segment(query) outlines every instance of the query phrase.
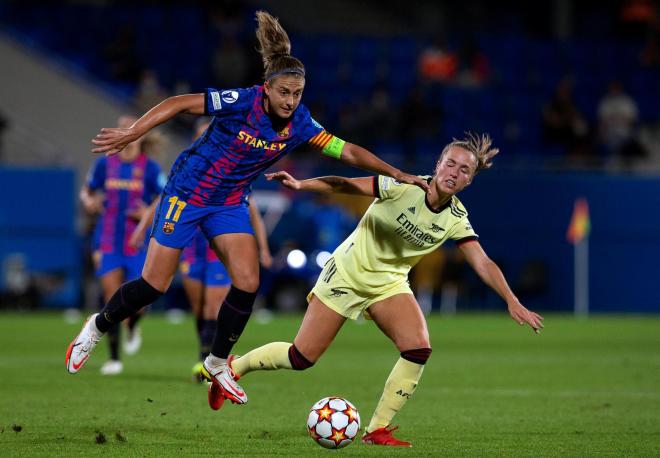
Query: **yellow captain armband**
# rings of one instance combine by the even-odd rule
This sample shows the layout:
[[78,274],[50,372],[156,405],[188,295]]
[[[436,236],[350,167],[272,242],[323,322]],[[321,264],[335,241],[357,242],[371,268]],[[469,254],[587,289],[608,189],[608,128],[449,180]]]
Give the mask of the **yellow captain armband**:
[[308,141],[313,146],[321,150],[323,154],[339,159],[341,156],[342,150],[346,142],[335,136],[325,131],[322,131]]
[[337,159],[340,159],[342,152],[344,146],[346,142],[338,137],[333,136],[326,146],[322,149],[322,153],[329,156],[333,157]]

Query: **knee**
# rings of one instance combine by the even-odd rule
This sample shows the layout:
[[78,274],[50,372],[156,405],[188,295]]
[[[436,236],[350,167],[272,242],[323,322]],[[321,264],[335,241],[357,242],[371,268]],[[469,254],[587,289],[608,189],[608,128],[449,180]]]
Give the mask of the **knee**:
[[424,347],[420,348],[417,348],[401,351],[401,357],[406,360],[417,364],[424,365],[430,357],[432,350],[430,347]]
[[289,359],[292,369],[297,370],[304,370],[309,368],[313,366],[315,362],[308,359],[302,354],[294,344],[289,347],[288,354]]
[[412,349],[431,348],[428,332],[424,331],[418,331],[420,332],[402,333],[393,339],[395,344],[399,351],[403,353],[405,351]]
[[240,274],[235,277],[237,278],[232,278],[232,284],[236,287],[246,292],[253,293],[257,291],[259,286],[259,276],[258,272],[245,272],[244,274]]
[[174,277],[172,276],[165,277],[161,275],[155,275],[149,271],[143,270],[142,273],[141,278],[153,288],[163,294],[168,290],[171,283]]

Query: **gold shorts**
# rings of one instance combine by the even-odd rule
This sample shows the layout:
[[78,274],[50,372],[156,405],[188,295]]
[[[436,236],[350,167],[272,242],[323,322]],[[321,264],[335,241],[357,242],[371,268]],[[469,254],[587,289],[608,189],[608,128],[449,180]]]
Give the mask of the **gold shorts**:
[[413,294],[407,280],[396,283],[391,287],[375,293],[369,293],[364,290],[355,288],[349,285],[337,269],[332,257],[324,266],[315,285],[306,298],[309,303],[314,295],[328,307],[345,317],[355,320],[363,313],[368,320],[368,307],[377,302],[381,301],[398,294]]

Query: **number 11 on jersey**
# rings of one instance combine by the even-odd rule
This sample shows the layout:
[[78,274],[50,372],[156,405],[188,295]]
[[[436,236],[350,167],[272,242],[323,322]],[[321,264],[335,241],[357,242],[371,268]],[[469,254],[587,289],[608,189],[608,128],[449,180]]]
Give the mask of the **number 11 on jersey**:
[[[168,199],[169,205],[170,203],[165,219],[168,220],[172,217],[172,221],[177,222],[179,220],[181,213],[188,203],[181,201],[177,196],[173,196]],[[174,215],[172,216],[172,212],[176,206],[176,211],[174,211]]]

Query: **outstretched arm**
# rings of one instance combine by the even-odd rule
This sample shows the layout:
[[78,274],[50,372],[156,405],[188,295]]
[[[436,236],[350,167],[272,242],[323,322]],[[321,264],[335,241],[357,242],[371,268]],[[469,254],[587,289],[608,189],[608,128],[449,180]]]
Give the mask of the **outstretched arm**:
[[308,191],[320,193],[340,193],[370,196],[374,196],[374,177],[349,178],[337,176],[329,176],[300,180],[296,179],[288,173],[283,171],[264,174],[268,181],[278,181],[283,185],[288,188],[299,191]]
[[399,182],[409,184],[413,184],[419,187],[428,192],[429,186],[425,180],[418,176],[405,173],[387,163],[379,158],[369,151],[364,148],[346,141],[342,149],[340,157],[341,161],[356,167],[382,175],[390,176]]
[[266,228],[256,203],[253,197],[249,197],[249,205],[250,219],[254,230],[259,252],[260,264],[267,269],[271,267],[273,261],[268,242]]
[[471,241],[460,245],[460,248],[465,255],[467,260],[470,265],[484,282],[499,294],[502,299],[506,301],[509,313],[513,319],[521,325],[528,323],[537,334],[543,327],[543,322],[544,318],[536,313],[528,310],[521,304],[508,285],[503,274],[497,265],[485,253],[479,242],[475,241]]
[[94,153],[103,153],[107,156],[115,154],[122,150],[126,145],[136,140],[153,128],[167,121],[180,113],[187,113],[200,115],[204,114],[205,104],[204,94],[190,94],[170,97],[151,109],[139,119],[130,128],[102,128],[101,130],[91,142],[97,146],[91,150]]

